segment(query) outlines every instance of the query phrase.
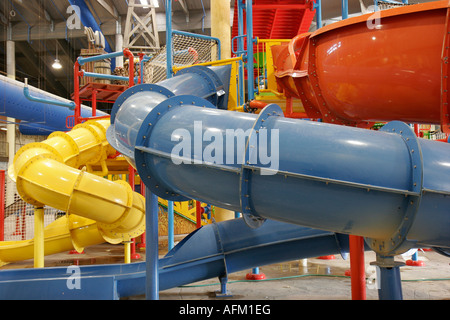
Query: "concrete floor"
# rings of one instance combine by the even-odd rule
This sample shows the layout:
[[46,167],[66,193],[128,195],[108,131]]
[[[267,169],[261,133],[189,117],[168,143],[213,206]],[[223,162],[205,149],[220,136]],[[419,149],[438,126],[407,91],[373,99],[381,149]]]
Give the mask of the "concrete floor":
[[[306,261],[293,261],[260,267],[260,272],[264,273],[267,280],[263,281],[246,281],[246,275],[250,270],[230,274],[227,289],[233,296],[225,298],[216,297],[215,292],[221,289],[217,279],[210,279],[182,287],[174,288],[160,292],[160,300],[209,300],[224,299],[247,300],[351,300],[351,278],[344,275],[349,268],[349,259],[345,260],[340,256],[335,256],[335,260],[324,260],[316,258],[311,258]],[[450,272],[449,259],[434,252],[419,252],[419,258],[425,262],[425,266],[421,267],[406,266],[401,267],[402,287],[404,300],[450,300]],[[378,300],[378,293],[375,282],[375,267],[369,265],[370,261],[375,261],[375,254],[367,251],[365,255],[366,269],[366,277],[374,282],[367,282],[366,296],[367,300]],[[405,262],[400,255],[396,260]]]
[[[232,296],[226,297],[218,297],[215,293],[221,289],[218,278],[211,279],[184,286],[161,291],[159,296],[161,300],[351,300],[351,279],[344,274],[350,269],[350,261],[336,255],[334,260],[326,260],[314,258],[264,266],[259,267],[259,271],[265,274],[267,280],[261,281],[246,280],[246,274],[252,270],[246,270],[229,275],[227,289]],[[443,256],[433,251],[419,251],[419,260],[424,261],[425,265],[421,267],[405,266],[401,267],[402,288],[404,300],[450,300],[450,259]],[[45,266],[85,265],[90,264],[123,263],[123,245],[116,245],[104,244],[87,248],[83,254],[70,254],[66,252],[45,257]],[[366,278],[373,281],[376,277],[375,268],[369,263],[375,260],[375,253],[366,251],[365,255],[366,271]],[[375,282],[367,281],[366,300],[378,300],[378,293]],[[33,259],[5,265],[1,269],[20,268],[33,268]],[[145,250],[137,249],[141,257],[135,261],[145,261]],[[163,239],[159,255],[163,256],[167,251]],[[396,261],[404,262],[408,257],[397,256]],[[134,300],[142,300],[144,296],[126,298]]]

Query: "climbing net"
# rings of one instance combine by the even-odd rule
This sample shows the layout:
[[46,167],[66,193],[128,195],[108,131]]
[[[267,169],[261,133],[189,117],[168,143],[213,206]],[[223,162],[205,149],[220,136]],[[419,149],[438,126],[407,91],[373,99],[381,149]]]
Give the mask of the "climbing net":
[[[218,43],[213,39],[206,39],[188,35],[183,35],[174,33],[172,37],[172,48],[173,66],[186,66],[200,63],[213,61],[218,59]],[[155,83],[165,79],[167,67],[166,66],[167,57],[166,50],[166,46],[165,46],[157,53],[145,64],[144,71],[144,83]]]
[[[219,58],[219,46],[217,41],[212,38],[199,37],[194,34],[180,34],[174,33],[172,37],[172,48],[173,66],[185,66],[194,65],[199,63],[215,61]],[[166,46],[162,46],[160,50],[154,54],[152,56],[149,61],[144,63],[144,74],[143,83],[156,83],[165,79],[167,75],[167,57]],[[128,76],[128,64],[125,64],[123,70],[119,71],[121,76]]]
[[385,10],[393,8],[396,8],[402,6],[410,5],[411,4],[397,3],[390,2],[384,1],[378,1],[378,6],[379,10]]

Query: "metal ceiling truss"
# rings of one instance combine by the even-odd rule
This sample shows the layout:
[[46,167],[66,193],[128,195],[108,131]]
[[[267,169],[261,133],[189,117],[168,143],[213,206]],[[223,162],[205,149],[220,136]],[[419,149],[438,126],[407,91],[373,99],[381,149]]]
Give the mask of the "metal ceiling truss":
[[124,35],[123,46],[130,49],[132,51],[144,51],[148,53],[157,52],[160,48],[160,43],[157,29],[155,7],[150,4],[145,6],[148,11],[145,16],[139,16],[136,12],[136,8],[143,8],[144,5],[135,3],[135,0],[129,0]]

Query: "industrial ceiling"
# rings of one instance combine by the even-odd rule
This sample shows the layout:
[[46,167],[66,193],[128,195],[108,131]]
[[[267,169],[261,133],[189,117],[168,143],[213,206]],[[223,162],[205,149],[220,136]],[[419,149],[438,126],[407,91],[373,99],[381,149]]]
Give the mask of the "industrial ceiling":
[[[15,45],[16,79],[22,81],[26,77],[31,85],[69,99],[73,90],[73,65],[82,48],[88,48],[88,40],[82,24],[80,28],[66,27],[73,22],[74,12],[71,8],[71,4],[84,3],[89,10],[90,14],[101,29],[107,44],[114,52],[116,41],[115,37],[116,33],[123,33],[126,20],[129,0],[1,0],[0,5],[0,53],[0,74],[6,74],[6,40],[13,40]],[[211,26],[210,15],[210,5],[216,0],[173,0],[172,11],[172,19],[173,29],[209,35]],[[165,11],[165,0],[155,0],[159,6],[156,10],[156,22],[160,44],[165,45],[166,16]],[[336,0],[322,0],[323,21],[341,16],[341,2]],[[373,0],[349,0],[349,14],[361,14],[361,6],[373,4]],[[62,69],[51,68],[56,57],[61,61]],[[230,18],[232,24],[235,0],[230,0],[231,9]],[[136,13],[144,15],[148,8],[138,8]],[[272,0],[276,5],[284,0]],[[253,0],[255,5],[259,1],[269,0]],[[150,0],[135,0],[137,2]],[[316,25],[313,21],[312,28]],[[430,2],[425,0],[419,2]]]

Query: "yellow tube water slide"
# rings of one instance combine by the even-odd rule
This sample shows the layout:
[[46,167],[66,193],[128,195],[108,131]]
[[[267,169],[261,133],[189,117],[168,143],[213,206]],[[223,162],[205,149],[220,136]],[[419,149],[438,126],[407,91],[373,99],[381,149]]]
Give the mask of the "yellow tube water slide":
[[[145,231],[145,199],[139,194],[133,191],[126,181],[111,181],[85,171],[85,167],[99,163],[104,170],[107,157],[117,152],[106,141],[106,130],[109,125],[109,120],[87,121],[76,126],[69,133],[53,132],[46,141],[26,145],[19,150],[15,156],[13,165],[9,169],[9,174],[16,183],[18,192],[23,200],[37,207],[46,205],[66,212],[66,216],[58,219],[46,227],[44,232],[45,238],[44,254],[46,255],[73,249],[81,252],[85,247],[105,242],[116,244],[137,237]],[[33,258],[33,240],[0,242],[0,262],[11,262]]]

